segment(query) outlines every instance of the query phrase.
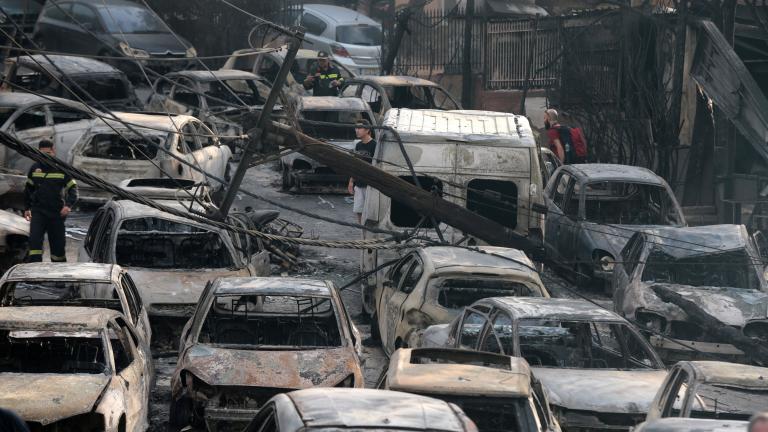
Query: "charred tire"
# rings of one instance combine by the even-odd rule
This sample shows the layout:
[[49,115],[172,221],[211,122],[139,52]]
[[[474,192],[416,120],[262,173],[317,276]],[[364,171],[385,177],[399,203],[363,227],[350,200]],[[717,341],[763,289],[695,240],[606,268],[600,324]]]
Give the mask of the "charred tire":
[[186,398],[182,398],[171,403],[169,415],[169,421],[167,431],[170,432],[179,432],[184,428],[194,423],[192,404],[192,401]]
[[381,341],[381,337],[378,322],[378,318],[376,314],[372,314],[374,315],[371,315],[371,339],[375,341]]
[[291,176],[290,170],[287,166],[283,166],[282,173],[282,190],[285,191],[289,191],[293,185],[293,180]]

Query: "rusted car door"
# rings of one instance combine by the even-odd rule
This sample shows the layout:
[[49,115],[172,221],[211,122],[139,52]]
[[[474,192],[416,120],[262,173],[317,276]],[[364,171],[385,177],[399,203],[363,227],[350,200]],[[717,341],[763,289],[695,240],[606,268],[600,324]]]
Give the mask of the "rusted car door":
[[120,319],[109,323],[109,338],[114,360],[115,371],[118,376],[123,393],[126,410],[126,430],[135,431],[144,430],[148,411],[149,389],[148,382],[150,378],[145,365],[148,359],[140,346],[141,342],[133,335],[127,325]]
[[413,254],[407,255],[388,272],[377,296],[376,305],[376,316],[378,323],[382,342],[386,347],[390,338],[389,334],[396,325],[397,315],[397,309],[389,311],[390,300],[398,289],[400,284],[409,270],[413,262],[414,258]]
[[409,309],[414,306],[419,307],[423,302],[424,290],[414,291],[423,273],[423,264],[420,257],[415,252],[413,262],[397,290],[390,299],[390,304],[387,309],[395,312],[397,319],[391,322],[395,325],[390,333],[389,331],[391,347],[401,346],[408,341],[403,340],[401,344],[396,343],[399,336],[407,337],[407,328],[412,325],[405,322],[409,320],[406,315]]
[[546,252],[548,255],[559,259],[563,258],[563,251],[560,250],[562,229],[563,225],[568,223],[569,221],[565,213],[565,207],[569,203],[574,180],[570,173],[561,170],[554,182],[549,186],[547,201],[548,211],[546,219],[545,234],[544,240]]
[[[17,114],[16,118],[12,122],[8,130],[9,133],[22,141],[35,147],[42,140],[54,140],[54,131],[49,121],[48,110],[45,106],[36,106],[25,110]],[[32,160],[22,156],[12,151],[6,150],[5,167],[15,169],[26,173],[33,164]]]

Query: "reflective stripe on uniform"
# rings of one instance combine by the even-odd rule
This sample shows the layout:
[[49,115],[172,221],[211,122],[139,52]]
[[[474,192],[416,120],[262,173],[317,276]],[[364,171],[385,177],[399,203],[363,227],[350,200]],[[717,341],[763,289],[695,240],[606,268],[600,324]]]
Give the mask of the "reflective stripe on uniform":
[[320,78],[321,79],[335,79],[339,77],[339,75],[338,74],[334,74],[322,75],[321,73]]
[[42,172],[33,172],[32,175],[32,177],[38,178],[44,178],[46,175],[46,173]]
[[32,250],[30,249],[28,253],[28,255],[32,256],[35,255],[41,255],[43,254],[43,250]]
[[66,256],[61,256],[51,255],[51,261],[54,262],[66,262]]
[[76,186],[76,181],[73,179],[71,179],[67,184],[65,187],[65,189],[68,189],[74,186]]
[[55,179],[63,179],[65,178],[65,174],[63,173],[48,173],[46,176],[46,178]]

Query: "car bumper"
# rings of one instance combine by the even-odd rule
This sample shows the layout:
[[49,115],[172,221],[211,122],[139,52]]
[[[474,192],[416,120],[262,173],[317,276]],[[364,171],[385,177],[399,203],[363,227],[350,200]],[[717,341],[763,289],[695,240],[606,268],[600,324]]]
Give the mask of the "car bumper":
[[659,336],[653,335],[649,339],[650,343],[659,353],[665,362],[672,362],[695,359],[700,357],[701,353],[711,354],[724,359],[737,360],[744,357],[745,353],[731,344],[723,343],[704,342],[664,338]]

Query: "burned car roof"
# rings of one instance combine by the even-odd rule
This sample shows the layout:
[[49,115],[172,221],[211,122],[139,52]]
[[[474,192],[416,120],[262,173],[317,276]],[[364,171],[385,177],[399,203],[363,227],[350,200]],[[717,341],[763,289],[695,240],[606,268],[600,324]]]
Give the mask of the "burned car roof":
[[[387,384],[390,389],[399,391],[448,395],[462,395],[484,397],[510,397],[527,398],[531,392],[531,372],[528,364],[523,358],[463,350],[451,349],[419,348],[415,349],[399,349],[392,355],[387,376]],[[435,360],[422,363],[420,359]]]
[[65,263],[43,262],[41,263],[29,263],[17,265],[10,269],[5,276],[5,280],[14,281],[32,279],[41,279],[52,280],[56,279],[71,280],[78,280],[101,281],[109,282],[115,265],[111,264],[89,263]]
[[475,250],[459,247],[441,246],[422,247],[423,254],[432,261],[436,269],[454,266],[462,266],[493,267],[510,268],[526,272],[535,271],[534,266],[530,259],[521,251],[516,249],[500,247],[479,247]]
[[394,108],[387,111],[382,124],[396,129],[403,139],[410,142],[435,142],[442,143],[453,140],[459,142],[478,143],[508,147],[521,147],[532,148],[537,145],[534,138],[530,124],[525,117],[507,113],[486,111],[466,110],[445,111],[441,110],[421,110],[401,108]]
[[522,297],[493,297],[485,300],[512,314],[514,319],[539,318],[569,319],[601,321],[622,321],[623,319],[613,312],[580,299]]
[[104,62],[84,57],[61,55],[33,55],[31,56],[19,56],[6,61],[16,61],[17,63],[33,69],[39,69],[41,65],[48,73],[55,75],[60,75],[62,71],[65,75],[90,74],[112,74],[119,75],[124,73]]
[[714,361],[691,361],[687,364],[695,370],[701,381],[709,383],[723,384],[749,388],[768,389],[768,368],[742,364]]
[[450,405],[443,401],[431,398],[400,392],[366,389],[346,389],[336,388],[332,389],[312,388],[286,394],[294,404],[300,417],[307,427],[379,428],[421,430],[462,431],[463,427]]
[[333,96],[305,96],[301,98],[300,109],[303,110],[331,110],[368,111],[369,109],[368,104],[360,98],[354,98],[350,97],[346,98],[342,98]]
[[226,278],[219,278],[216,283],[214,292],[217,294],[261,294],[284,295],[309,294],[317,296],[331,296],[331,288],[330,283],[318,280],[299,278],[275,277],[228,277]]
[[635,431],[640,432],[742,432],[746,430],[749,422],[745,421],[695,418],[671,417],[651,420],[636,426]]
[[702,254],[713,254],[742,248],[749,244],[749,236],[744,225],[726,224],[717,225],[690,227],[661,227],[641,230],[646,234],[653,237],[650,241],[654,247],[662,249],[667,254],[678,257]]
[[51,96],[39,96],[34,94],[22,92],[2,92],[0,95],[0,104],[5,106],[20,107],[37,104],[57,103],[90,112],[94,110],[81,103],[67,99]]
[[167,132],[177,132],[181,125],[188,121],[196,119],[195,117],[184,115],[161,115],[119,112],[112,112],[121,121],[109,120],[111,127],[101,122],[95,122],[93,129],[101,128],[113,131],[113,127],[120,127],[126,129],[130,128],[121,122],[129,123],[131,125],[139,128],[144,127],[154,130],[155,133],[161,133],[161,131],[156,131],[157,128]]
[[416,77],[408,76],[394,76],[390,75],[386,76],[366,75],[362,75],[351,79],[348,81],[366,81],[375,83],[384,86],[420,86],[439,87],[438,84],[428,80]]
[[627,181],[640,182],[659,185],[665,185],[664,180],[650,170],[642,167],[614,164],[594,163],[596,164],[578,164],[570,165],[560,168],[572,172],[581,182],[611,181]]
[[222,69],[220,70],[205,71],[203,70],[187,70],[170,73],[166,76],[167,78],[180,77],[184,77],[201,82],[207,82],[220,80],[241,79],[256,80],[259,78],[254,74],[249,72],[238,70],[230,70]]
[[119,312],[108,309],[84,307],[54,306],[30,306],[26,307],[8,307],[0,308],[0,328],[27,330],[53,330],[57,329],[92,330],[101,330],[106,326],[110,319],[122,316]]

